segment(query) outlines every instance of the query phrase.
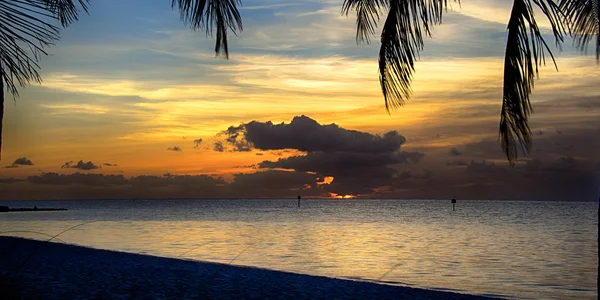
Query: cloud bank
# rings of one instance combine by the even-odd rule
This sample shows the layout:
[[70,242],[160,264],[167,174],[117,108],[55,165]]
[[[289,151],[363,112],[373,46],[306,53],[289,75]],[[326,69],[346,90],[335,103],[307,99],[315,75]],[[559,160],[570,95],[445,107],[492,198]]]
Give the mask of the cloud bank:
[[396,131],[390,131],[381,135],[346,129],[334,124],[320,124],[315,120],[303,115],[292,119],[290,123],[274,124],[270,121],[266,122],[253,121],[237,126],[232,126],[223,132],[227,137],[226,142],[232,146],[235,151],[254,149],[262,151],[287,150],[293,150],[305,152],[305,154],[282,158],[276,161],[264,160],[257,165],[262,169],[284,169],[300,173],[310,173],[317,174],[322,177],[334,177],[333,182],[322,187],[331,193],[345,195],[355,195],[371,193],[378,187],[390,185],[398,174],[398,166],[410,163],[417,163],[423,158],[424,154],[420,152],[410,152],[400,151],[407,139]]
[[84,162],[82,159],[75,164],[73,164],[73,161],[66,162],[60,167],[63,168],[70,168],[82,170],[87,171],[97,169],[101,168],[100,167],[92,162],[93,161]]

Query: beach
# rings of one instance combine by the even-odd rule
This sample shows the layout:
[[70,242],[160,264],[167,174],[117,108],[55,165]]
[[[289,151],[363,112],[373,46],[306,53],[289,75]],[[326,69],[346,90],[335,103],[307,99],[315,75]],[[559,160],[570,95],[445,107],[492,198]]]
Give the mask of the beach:
[[11,237],[0,237],[0,273],[4,282],[2,294],[23,299],[492,299],[487,297],[350,280],[298,274],[251,267],[168,258],[96,249],[66,244]]

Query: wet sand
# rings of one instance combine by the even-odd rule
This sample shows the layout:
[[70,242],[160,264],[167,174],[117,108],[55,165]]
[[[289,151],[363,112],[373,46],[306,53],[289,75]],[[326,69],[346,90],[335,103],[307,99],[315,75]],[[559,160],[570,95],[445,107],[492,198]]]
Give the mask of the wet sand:
[[258,268],[160,257],[96,249],[65,244],[10,237],[0,237],[0,278],[4,284],[0,284],[0,294],[25,299],[467,299],[492,299],[487,297],[350,280],[298,274]]

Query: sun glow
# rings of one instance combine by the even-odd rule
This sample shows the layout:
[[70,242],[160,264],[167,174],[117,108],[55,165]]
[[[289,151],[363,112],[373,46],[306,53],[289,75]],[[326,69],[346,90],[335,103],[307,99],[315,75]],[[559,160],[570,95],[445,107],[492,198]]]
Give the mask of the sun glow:
[[331,184],[333,182],[334,178],[335,177],[330,176],[326,176],[324,177],[322,182],[317,182],[317,185],[327,184]]
[[339,199],[351,199],[356,197],[357,196],[351,195],[341,195],[333,193],[330,193],[330,197],[332,198]]

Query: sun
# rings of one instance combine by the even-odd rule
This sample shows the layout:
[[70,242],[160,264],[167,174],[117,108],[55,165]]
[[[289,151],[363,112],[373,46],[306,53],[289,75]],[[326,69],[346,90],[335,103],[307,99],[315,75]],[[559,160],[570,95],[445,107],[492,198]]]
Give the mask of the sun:
[[330,193],[330,195],[332,198],[341,199],[351,199],[356,197],[353,195],[348,195],[350,194],[344,195],[339,195],[334,193]]

